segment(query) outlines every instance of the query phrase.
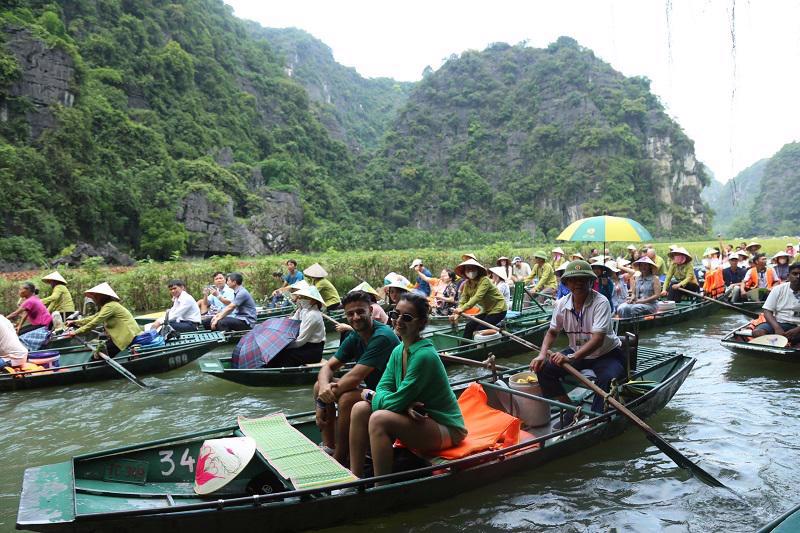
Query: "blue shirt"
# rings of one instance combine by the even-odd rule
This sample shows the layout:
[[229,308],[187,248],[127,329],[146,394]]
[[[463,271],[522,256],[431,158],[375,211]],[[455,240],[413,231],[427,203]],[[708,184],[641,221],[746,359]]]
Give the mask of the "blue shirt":
[[[225,308],[227,304],[222,303],[222,301],[216,296],[209,294],[207,298],[209,305],[213,310],[220,311]],[[231,288],[226,285],[223,289],[219,290],[220,295],[224,298],[230,302],[234,297],[234,292]]]
[[[423,293],[426,297],[431,295],[431,289],[430,284],[419,276],[418,275],[417,280],[419,291]],[[431,277],[431,272],[427,268],[423,267],[421,271],[426,277]]]
[[287,283],[287,285],[291,285],[295,283],[300,280],[304,279],[304,274],[297,269],[293,275],[289,274],[288,273],[282,276],[283,281]]
[[255,302],[250,293],[241,285],[235,292],[232,303],[235,305],[235,310],[229,315],[245,322],[252,328],[255,324],[257,315]]
[[569,294],[570,294],[570,290],[561,282],[559,282],[557,289],[556,295],[555,295],[557,300],[558,299]]

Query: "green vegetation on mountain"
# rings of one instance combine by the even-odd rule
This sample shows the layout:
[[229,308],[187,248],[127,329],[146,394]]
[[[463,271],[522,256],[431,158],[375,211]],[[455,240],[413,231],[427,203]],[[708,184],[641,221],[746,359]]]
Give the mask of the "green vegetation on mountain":
[[[347,190],[354,169],[345,145],[333,139],[312,113],[306,91],[284,74],[282,61],[264,39],[253,39],[227,6],[216,0],[189,0],[174,3],[117,1],[52,3],[18,0],[14,8],[3,12],[0,21],[5,32],[22,27],[51,46],[67,50],[74,63],[74,106],[53,105],[57,125],[35,140],[24,122],[29,99],[2,93],[10,117],[0,128],[0,200],[4,203],[2,236],[23,235],[40,241],[50,253],[77,239],[96,241],[110,240],[159,256],[186,249],[187,239],[172,239],[167,250],[158,245],[160,232],[180,230],[170,216],[185,191],[210,186],[221,201],[232,197],[236,216],[246,217],[255,206],[253,188],[248,182],[256,168],[262,172],[266,187],[301,192],[308,232],[323,218],[334,222],[345,213],[342,191]],[[0,92],[19,78],[19,67],[6,50],[0,58]],[[233,162],[225,169],[213,159],[224,147],[231,149]]]
[[[542,234],[553,235],[578,215],[612,214],[636,218],[658,234],[687,235],[706,231],[707,213],[697,195],[708,181],[701,164],[685,169],[684,160],[693,159],[693,143],[666,114],[644,78],[626,78],[570,38],[563,37],[546,49],[496,44],[481,52],[469,51],[451,58],[438,71],[428,74],[412,92],[379,153],[367,168],[373,187],[394,200],[381,213],[388,223],[400,226],[411,222],[425,227],[498,228],[536,227]],[[685,178],[689,185],[664,196],[675,176]],[[660,212],[669,213],[669,227],[658,218]]]
[[[501,44],[453,57],[414,86],[385,79],[368,80],[334,62],[329,48],[301,30],[268,30],[235,18],[221,0],[101,0],[90,2],[11,0],[0,14],[0,200],[3,206],[0,246],[12,259],[36,261],[80,240],[97,243],[110,241],[140,257],[164,258],[187,253],[241,253],[252,239],[273,238],[269,223],[280,224],[286,212],[270,210],[280,201],[289,206],[299,230],[280,249],[338,250],[477,245],[498,241],[529,242],[531,234],[550,236],[574,218],[607,212],[635,217],[659,235],[680,236],[705,232],[709,216],[697,193],[707,180],[701,165],[694,165],[693,143],[666,114],[644,78],[626,78],[567,37],[542,50]],[[227,231],[204,249],[197,245],[216,230]],[[206,209],[190,224],[186,211]]]
[[744,205],[731,227],[731,232],[740,235],[784,235],[793,236],[797,235],[797,221],[800,216],[800,205],[797,200],[800,196],[800,143],[794,142],[785,145],[773,156],[765,161],[761,177],[756,186],[742,191]]
[[314,105],[314,109],[320,119],[337,138],[344,141],[356,152],[376,147],[402,104],[406,101],[413,83],[401,82],[386,78],[365,79],[352,68],[346,67],[336,62],[329,47],[303,30],[292,28],[264,28],[255,23],[250,23],[252,34],[257,37],[263,37],[277,50],[283,54],[285,65],[291,77],[302,84]]
[[727,236],[752,234],[749,228],[745,227],[740,221],[748,216],[757,200],[761,180],[769,159],[762,159],[744,170],[731,180],[724,184],[714,179],[708,188],[703,191],[702,197],[714,211],[713,226],[713,233]]

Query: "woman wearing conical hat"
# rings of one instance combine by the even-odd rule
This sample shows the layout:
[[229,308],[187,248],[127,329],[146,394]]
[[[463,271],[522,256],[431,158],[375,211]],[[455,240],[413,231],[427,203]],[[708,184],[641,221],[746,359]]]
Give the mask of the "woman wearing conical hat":
[[52,290],[50,296],[40,299],[50,313],[59,312],[65,317],[75,311],[75,306],[71,295],[68,289],[66,280],[61,276],[59,272],[55,271],[41,279],[51,286]]
[[319,263],[314,263],[303,271],[304,276],[308,280],[309,284],[317,288],[324,301],[324,305],[327,311],[335,310],[341,308],[341,299],[337,290],[331,282],[325,278],[329,275]]
[[300,328],[297,338],[277,354],[266,366],[274,368],[279,367],[291,367],[319,363],[322,359],[322,355],[326,337],[325,326],[320,309],[324,305],[324,301],[318,290],[312,286],[307,286],[294,292],[293,296],[297,297],[297,309],[291,318],[300,321]]
[[[456,274],[467,280],[462,284],[460,300],[451,317],[451,321],[455,323],[463,312],[475,306],[480,306],[482,312],[476,317],[493,325],[497,325],[505,318],[507,311],[506,300],[489,278],[487,269],[476,261],[470,259],[458,265],[455,270]],[[464,338],[471,340],[476,329],[476,322],[468,320],[463,334]]]
[[109,338],[106,342],[106,355],[113,357],[128,347],[136,336],[143,332],[129,311],[119,303],[120,299],[108,283],[104,282],[86,291],[86,296],[93,300],[98,308],[97,313],[89,317],[74,321],[68,321],[66,326],[78,326],[78,329],[68,331],[67,335],[71,337],[89,332],[97,326],[103,325]]
[[552,265],[554,269],[556,269],[563,264],[567,262],[566,255],[563,249],[559,247],[556,247],[551,250],[552,258]]
[[[668,296],[670,300],[677,302],[681,301],[684,295],[679,289],[683,289],[694,292],[699,292],[699,287],[692,263],[693,259],[692,255],[683,247],[677,247],[668,253],[668,255],[672,261],[667,271],[661,296]],[[676,279],[673,284],[673,277]]]

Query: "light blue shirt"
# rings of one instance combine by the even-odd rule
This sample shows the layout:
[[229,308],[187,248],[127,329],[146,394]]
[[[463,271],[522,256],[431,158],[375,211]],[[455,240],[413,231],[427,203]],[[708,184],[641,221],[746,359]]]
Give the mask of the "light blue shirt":
[[[216,312],[220,311],[225,308],[227,304],[222,303],[222,301],[216,296],[209,294],[207,298],[210,307]],[[231,288],[226,285],[223,289],[219,290],[221,296],[230,302],[234,299],[234,292]]]

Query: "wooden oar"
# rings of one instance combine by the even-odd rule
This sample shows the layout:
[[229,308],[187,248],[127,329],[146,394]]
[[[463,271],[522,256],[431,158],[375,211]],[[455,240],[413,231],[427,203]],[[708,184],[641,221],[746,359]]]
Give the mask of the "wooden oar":
[[[589,380],[579,371],[566,362],[561,365],[566,370],[584,386],[604,398],[620,413],[645,432],[647,438],[680,467],[688,470],[708,485],[727,488],[726,486],[709,473],[683,455],[675,448],[658,435],[652,428],[630,411],[622,404],[606,392]],[[540,351],[539,347],[505,330],[474,317],[468,318],[487,328],[492,329],[508,337],[533,351]]]
[[82,337],[74,336],[78,340],[94,353],[98,354],[106,363],[128,380],[143,389],[150,389],[150,387],[128,370],[125,368],[118,362],[99,350],[94,348],[90,345]]
[[716,299],[697,293],[688,290],[683,288],[679,288],[680,291],[689,295],[707,300],[715,303],[722,306],[739,312],[749,317],[753,318],[757,318],[760,316],[759,314]]

